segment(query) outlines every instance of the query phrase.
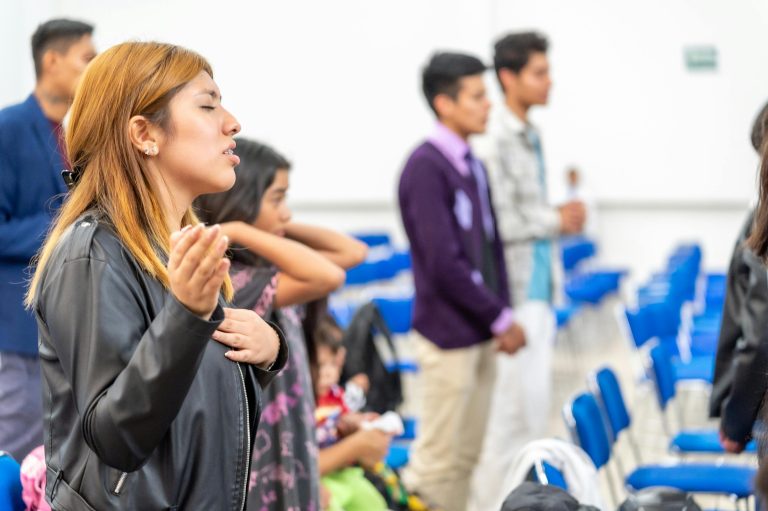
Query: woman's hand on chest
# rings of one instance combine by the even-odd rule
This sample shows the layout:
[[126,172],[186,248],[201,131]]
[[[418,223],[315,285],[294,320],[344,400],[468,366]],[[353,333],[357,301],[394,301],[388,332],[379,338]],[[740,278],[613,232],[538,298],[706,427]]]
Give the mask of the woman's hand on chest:
[[211,337],[215,340],[231,348],[224,356],[233,361],[252,364],[266,369],[274,363],[279,353],[280,341],[277,332],[257,314],[252,310],[224,308],[225,318]]

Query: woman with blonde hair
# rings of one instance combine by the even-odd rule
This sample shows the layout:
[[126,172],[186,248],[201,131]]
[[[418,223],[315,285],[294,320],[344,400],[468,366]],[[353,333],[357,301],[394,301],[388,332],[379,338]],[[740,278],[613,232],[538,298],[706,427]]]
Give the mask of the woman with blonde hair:
[[241,510],[245,508],[251,450],[260,412],[260,392],[286,361],[285,342],[278,330],[263,322],[254,312],[224,307],[233,294],[225,254],[229,242],[218,226],[204,228],[189,208],[197,195],[227,190],[235,181],[234,136],[241,128],[224,106],[209,64],[198,54],[177,46],[158,43],[124,43],[107,50],[89,65],[76,92],[65,141],[72,170],[65,173],[71,190],[42,249],[27,299],[39,322],[47,472],[46,497],[54,509],[194,509]]

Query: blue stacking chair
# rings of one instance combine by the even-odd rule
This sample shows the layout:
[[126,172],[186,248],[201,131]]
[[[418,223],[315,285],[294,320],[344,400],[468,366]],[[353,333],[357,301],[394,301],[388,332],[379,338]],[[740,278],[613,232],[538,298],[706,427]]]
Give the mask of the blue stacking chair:
[[595,305],[601,302],[605,296],[618,291],[621,278],[627,274],[626,270],[615,270],[605,269],[586,271],[579,270],[579,263],[594,256],[596,252],[596,246],[594,242],[582,236],[563,237],[560,244],[562,260],[567,276],[564,291],[567,297],[576,304],[590,304]]
[[413,301],[413,296],[407,297],[377,297],[372,300],[377,306],[381,314],[391,333],[396,334],[406,334],[411,330]]
[[691,322],[689,335],[690,339],[690,347],[692,354],[713,355],[716,353],[722,319],[722,303],[718,311],[710,311],[698,316],[694,317]]
[[639,351],[652,339],[657,339],[659,343],[666,346],[674,354],[672,363],[676,381],[699,381],[711,383],[714,370],[714,356],[697,355],[684,362],[679,356],[677,344],[677,333],[679,326],[679,315],[675,313],[673,306],[666,302],[648,303],[634,311],[625,310],[626,319],[635,349]]
[[562,260],[565,271],[569,272],[576,268],[578,263],[595,255],[596,251],[596,246],[594,242],[582,236],[569,236],[563,238],[560,243]]
[[394,267],[398,273],[401,271],[410,270],[412,267],[411,255],[410,250],[407,249],[403,250],[397,250],[393,253],[392,258],[392,262]]
[[[641,465],[625,476],[625,483],[630,491],[636,491],[651,487],[669,487],[692,493],[706,493],[727,495],[735,499],[749,498],[752,494],[752,482],[757,471],[752,467],[735,465],[700,463],[678,463],[674,464],[651,464]],[[589,456],[598,469],[608,465],[612,454],[612,443],[607,430],[604,417],[594,396],[589,392],[579,394],[566,404],[563,411],[566,424],[572,434],[574,439]],[[609,486],[614,502],[618,501],[609,470],[605,470],[609,480]]]
[[[373,300],[379,309],[385,322],[392,333],[397,335],[408,333],[411,328],[413,298],[386,298],[380,297]],[[403,417],[404,432],[391,443],[386,463],[390,467],[396,469],[401,468],[408,464],[411,444],[416,435],[417,421],[412,417]],[[387,370],[396,370],[402,373],[418,373],[418,366],[415,361],[399,358],[394,366],[388,365]]]
[[[674,398],[676,394],[675,380],[670,355],[665,346],[657,345],[650,350],[649,356],[651,364],[651,372],[657,399],[660,407],[664,426],[669,435],[671,432],[665,413],[669,404]],[[718,430],[683,430],[671,436],[670,450],[683,453],[697,452],[720,453],[724,452],[720,444]],[[756,444],[753,440],[745,447],[747,452],[756,453]]]
[[394,469],[399,469],[408,464],[410,451],[411,441],[405,441],[393,440],[390,445],[389,451],[385,461],[386,465]]
[[373,232],[369,233],[362,233],[354,234],[353,236],[360,241],[361,241],[370,247],[382,246],[391,244],[391,239],[388,233],[381,232]]
[[395,439],[402,440],[414,440],[416,437],[418,424],[416,418],[412,417],[402,417],[404,430],[402,434]]
[[588,387],[592,394],[597,397],[605,414],[608,434],[612,443],[616,443],[623,432],[631,446],[635,461],[638,465],[642,463],[640,451],[631,431],[631,418],[628,408],[625,403],[617,377],[611,369],[604,367],[588,375],[587,380]]
[[376,280],[381,281],[386,281],[391,279],[395,277],[398,273],[398,269],[396,265],[394,260],[390,257],[386,257],[378,260],[374,262],[375,268]]
[[575,303],[583,303],[595,305],[601,302],[606,295],[618,289],[618,284],[613,285],[616,280],[615,275],[605,275],[588,272],[571,276],[565,284],[564,292],[569,299]]
[[702,255],[701,249],[697,244],[679,246],[668,259],[667,270],[671,274],[672,280],[677,289],[682,292],[683,299],[687,301],[692,301],[695,297],[697,279],[700,272]]
[[725,273],[709,273],[706,278],[706,289],[704,299],[704,308],[705,312],[714,313],[721,313],[726,293],[727,277]]
[[603,287],[610,293],[615,293],[619,291],[621,279],[627,276],[630,270],[625,269],[614,269],[601,268],[591,271],[601,282]]
[[339,301],[332,301],[329,305],[329,312],[338,325],[343,329],[346,329],[350,324],[356,310],[355,306],[351,303]]
[[[377,297],[372,300],[377,306],[387,326],[392,334],[397,335],[407,334],[411,330],[413,301],[413,297]],[[386,366],[391,372],[396,370],[402,373],[413,373],[418,372],[418,365],[415,360],[400,359]]]
[[579,305],[573,304],[567,304],[562,306],[555,308],[555,313],[556,317],[557,327],[559,329],[566,327],[574,316],[580,309]]
[[403,422],[404,430],[403,434],[394,438],[390,445],[390,448],[386,460],[386,464],[390,467],[396,469],[404,467],[409,462],[410,449],[417,432],[417,420],[412,417],[403,417]]
[[[411,329],[413,297],[378,297],[373,299],[391,333],[395,335],[407,334]],[[411,444],[416,435],[417,422],[415,418],[409,417],[403,417],[404,433],[394,439],[390,446],[389,452],[386,459],[386,464],[390,467],[396,469],[402,468],[408,463]],[[398,358],[394,361],[387,364],[387,369],[391,371],[398,371],[402,373],[418,373],[418,365],[415,361]]]
[[346,275],[346,285],[363,285],[381,281],[385,281],[393,278],[401,271],[410,268],[410,255],[409,251],[395,251],[388,245],[377,245],[372,248],[366,260],[362,263],[347,270]]
[[372,283],[378,280],[378,263],[366,261],[356,266],[348,269],[347,268],[345,285],[360,285]]
[[[589,375],[588,384],[590,391],[597,397],[607,418],[608,430],[614,441],[625,431],[632,447],[636,462],[641,463],[640,452],[631,434],[631,418],[623,397],[619,382],[613,370],[608,367],[604,367]],[[725,453],[720,444],[717,431],[688,429],[679,431],[672,436],[669,446],[671,451],[682,454],[689,453]],[[751,452],[756,452],[755,442],[751,442],[746,448]]]
[[22,488],[20,476],[20,465],[12,456],[4,452],[0,451],[0,509],[11,511],[22,511],[26,509],[26,506],[22,499]]

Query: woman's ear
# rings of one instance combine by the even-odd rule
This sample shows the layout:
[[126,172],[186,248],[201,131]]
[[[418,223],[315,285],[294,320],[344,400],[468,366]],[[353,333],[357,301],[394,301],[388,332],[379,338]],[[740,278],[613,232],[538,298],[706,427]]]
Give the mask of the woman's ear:
[[160,137],[159,129],[145,117],[141,115],[136,115],[129,120],[128,131],[129,137],[133,146],[138,150],[148,156],[154,156],[159,153],[158,140]]

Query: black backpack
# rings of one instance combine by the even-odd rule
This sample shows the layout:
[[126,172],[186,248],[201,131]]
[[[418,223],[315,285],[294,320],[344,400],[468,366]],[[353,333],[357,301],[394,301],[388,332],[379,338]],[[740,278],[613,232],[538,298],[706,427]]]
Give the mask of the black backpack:
[[346,382],[348,378],[360,373],[366,374],[370,382],[370,388],[366,397],[366,404],[363,410],[380,413],[394,410],[403,402],[401,379],[399,370],[388,371],[374,341],[374,336],[380,333],[391,351],[394,364],[398,362],[397,353],[389,330],[375,303],[367,303],[358,309],[344,334],[343,341],[347,353],[342,375],[342,382]]
[[566,492],[558,487],[531,482],[526,481],[522,483],[509,494],[502,505],[501,511],[600,511],[592,506],[581,505],[578,501]]
[[619,507],[619,511],[702,511],[700,506],[695,502],[692,496],[680,490],[664,488],[648,488],[629,496]]

